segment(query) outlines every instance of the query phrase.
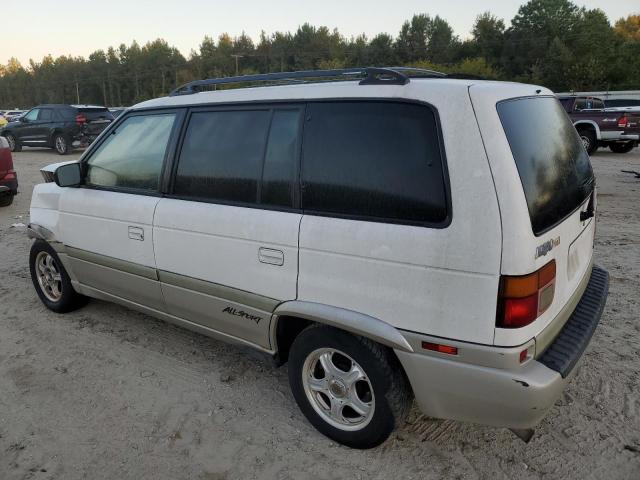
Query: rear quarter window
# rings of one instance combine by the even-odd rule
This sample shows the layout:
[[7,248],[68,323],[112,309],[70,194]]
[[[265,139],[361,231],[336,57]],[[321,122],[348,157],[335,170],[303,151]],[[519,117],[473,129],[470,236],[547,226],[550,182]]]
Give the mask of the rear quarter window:
[[582,144],[572,123],[558,100],[551,97],[537,97],[508,100],[498,103],[497,110],[504,130],[521,180],[534,234],[539,235],[551,228],[580,206],[593,190],[594,179],[589,157]]
[[364,102],[321,102],[308,104],[303,144],[302,179],[302,207],[305,212],[365,220],[397,223],[444,224],[448,218],[447,197],[442,155],[435,112],[425,105],[389,102]]

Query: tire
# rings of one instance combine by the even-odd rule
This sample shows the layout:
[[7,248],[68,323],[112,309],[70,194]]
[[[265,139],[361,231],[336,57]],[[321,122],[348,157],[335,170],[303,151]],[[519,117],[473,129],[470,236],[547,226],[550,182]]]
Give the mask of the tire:
[[47,308],[57,313],[66,313],[77,309],[87,304],[88,298],[77,293],[72,287],[70,278],[55,251],[48,243],[42,240],[36,240],[33,244],[30,251],[29,264],[32,282],[40,299]]
[[588,154],[591,155],[597,151],[598,147],[598,143],[596,135],[594,131],[590,129],[583,129],[578,132],[581,140]]
[[12,204],[14,199],[14,195],[12,194],[8,194],[10,195],[6,195],[0,196],[0,207],[4,207],[8,206]]
[[632,142],[627,142],[625,143],[613,143],[609,144],[609,147],[612,152],[617,153],[627,153],[631,151],[634,147],[634,143]]
[[18,141],[13,134],[9,134],[5,135],[5,137],[8,141],[11,152],[19,152],[22,150],[22,146]]
[[60,133],[55,133],[52,139],[53,143],[53,149],[60,155],[66,155],[70,153],[72,149],[70,142],[67,136]]
[[325,325],[313,325],[301,332],[293,342],[289,355],[289,380],[292,392],[299,407],[310,423],[323,434],[341,444],[354,448],[365,449],[377,446],[386,440],[397,425],[402,423],[411,403],[411,393],[408,382],[398,360],[389,349],[368,339]]

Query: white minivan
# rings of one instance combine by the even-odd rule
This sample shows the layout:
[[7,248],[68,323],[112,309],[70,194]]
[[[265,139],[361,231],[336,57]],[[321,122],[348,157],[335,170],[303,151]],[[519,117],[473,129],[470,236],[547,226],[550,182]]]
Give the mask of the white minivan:
[[595,182],[589,159],[570,120],[551,91],[537,86],[457,78],[424,70],[371,68],[245,76],[192,82],[164,98],[147,101],[126,110],[77,161],[44,168],[45,183],[35,186],[31,206],[31,275],[39,297],[51,311],[66,312],[81,306],[90,297],[109,300],[220,339],[254,347],[287,364],[291,389],[302,412],[319,431],[342,444],[364,449],[381,444],[401,421],[414,396],[425,415],[510,428],[526,441],[566,386],[601,317],[608,290],[608,273],[594,264]]

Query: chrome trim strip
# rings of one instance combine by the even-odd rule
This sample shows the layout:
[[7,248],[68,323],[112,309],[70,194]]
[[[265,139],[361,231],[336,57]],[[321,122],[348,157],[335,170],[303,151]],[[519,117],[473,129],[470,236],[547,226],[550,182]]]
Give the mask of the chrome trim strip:
[[276,307],[281,301],[276,299],[256,294],[239,289],[198,279],[184,275],[158,270],[158,276],[161,283],[201,293],[240,304],[270,313],[272,313]]
[[155,268],[142,265],[108,256],[95,253],[69,246],[67,246],[66,251],[70,257],[99,265],[135,275],[158,281],[158,275]]

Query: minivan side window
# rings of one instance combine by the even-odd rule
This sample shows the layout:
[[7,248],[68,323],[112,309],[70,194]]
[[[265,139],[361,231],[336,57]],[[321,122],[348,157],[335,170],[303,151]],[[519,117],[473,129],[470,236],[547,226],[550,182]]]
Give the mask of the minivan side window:
[[166,152],[176,116],[173,112],[161,114],[132,115],[119,124],[93,153],[87,163],[87,172],[85,184],[95,186],[147,190],[154,191],[158,189],[159,181]]
[[302,177],[302,207],[305,212],[375,221],[389,221],[401,223],[436,224],[444,223],[448,217],[447,200],[443,163],[435,114],[431,108],[418,104],[383,102],[317,102],[308,105],[303,144]]
[[293,182],[298,153],[298,136],[301,110],[297,108],[285,108],[271,109],[265,106],[265,109],[214,110],[193,113],[189,121],[178,163],[173,192],[176,196],[224,203],[292,207],[293,195]]

